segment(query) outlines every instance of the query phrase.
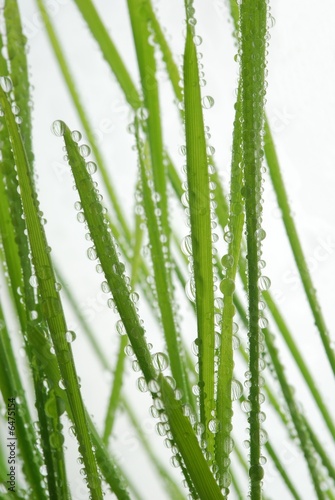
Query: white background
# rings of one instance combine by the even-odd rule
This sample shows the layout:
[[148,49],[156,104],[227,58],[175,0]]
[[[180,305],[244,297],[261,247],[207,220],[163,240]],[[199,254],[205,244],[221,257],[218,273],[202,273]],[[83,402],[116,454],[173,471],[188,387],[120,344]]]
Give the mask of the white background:
[[[335,8],[333,2],[275,0],[270,3],[276,23],[272,29],[269,52],[267,110],[292,208],[325,317],[334,339],[335,207],[333,194],[335,185],[334,144]],[[29,62],[33,92],[34,140],[41,207],[48,222],[46,229],[53,256],[62,269],[66,283],[73,287],[81,308],[87,314],[113,366],[117,349],[116,316],[107,308],[106,299],[100,291],[100,279],[86,255],[87,242],[73,206],[78,197],[72,188],[73,181],[63,160],[62,141],[51,134],[50,127],[54,119],[61,118],[73,129],[82,129],[44,32],[33,0],[19,1],[29,46]],[[49,0],[52,20],[61,38],[81,96],[100,144],[121,202],[131,223],[133,215],[133,189],[136,179],[136,155],[131,149],[133,139],[126,129],[131,120],[131,113],[116,82],[71,0]],[[271,278],[273,291],[325,399],[329,399],[329,409],[334,414],[334,393],[330,371],[297,275],[270,182],[266,175],[264,228],[268,234],[263,246],[267,275]],[[218,0],[196,1],[199,35],[203,37],[202,51],[207,84],[203,94],[214,96],[215,106],[205,113],[206,124],[210,125],[218,169],[226,185],[229,177],[230,150],[237,71],[231,24],[227,23],[228,11],[225,2]],[[126,417],[117,421],[116,435],[111,444],[114,453],[146,499],[166,499],[161,482],[154,477]],[[73,345],[85,401],[99,428],[103,425],[110,380],[108,374],[103,373],[89,345],[78,328],[77,339]],[[138,83],[138,73],[125,0],[101,1],[95,2],[134,79]],[[286,434],[276,428],[278,422],[269,409],[265,427],[303,498],[315,498],[299,453],[290,445]],[[164,140],[179,168],[183,164],[177,150],[184,142],[170,88],[160,72],[163,92]],[[183,49],[183,2],[179,0],[158,0],[156,4],[175,54],[181,56]],[[129,370],[125,384],[144,430],[169,468],[169,453],[154,431],[154,422],[148,414],[150,400],[135,390],[136,376]],[[334,448],[285,347],[281,358],[293,383],[298,387],[297,396],[305,407],[333,459]],[[270,464],[265,468],[267,496],[275,500],[290,497]],[[75,446],[69,442],[70,452],[69,469],[76,499],[88,498],[77,471]],[[145,305],[140,304],[154,350],[160,350],[162,343]],[[184,324],[190,344],[195,337],[194,324],[185,305]],[[182,238],[188,231],[177,220],[178,232]],[[68,309],[69,323],[76,327],[72,312]],[[246,421],[238,417],[236,425],[246,426]],[[175,210],[171,216],[172,221],[180,213]],[[242,441],[248,434],[240,430]]]

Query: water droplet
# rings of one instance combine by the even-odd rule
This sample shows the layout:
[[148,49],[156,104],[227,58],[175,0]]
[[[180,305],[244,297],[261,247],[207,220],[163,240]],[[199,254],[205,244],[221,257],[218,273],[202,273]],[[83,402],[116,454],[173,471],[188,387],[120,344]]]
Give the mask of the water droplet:
[[251,411],[251,404],[249,400],[244,400],[241,404],[241,408],[243,412],[248,413]]
[[79,147],[79,149],[80,153],[83,158],[85,158],[89,156],[91,152],[91,150],[89,146],[85,144],[84,144]]
[[208,428],[211,433],[215,434],[219,431],[220,425],[220,424],[219,420],[214,418],[215,419],[211,419],[208,423]]
[[53,122],[52,127],[52,132],[53,132],[55,136],[60,137],[64,135],[65,131],[65,124],[64,122],[60,120],[57,120]]
[[91,161],[90,161],[86,163],[86,168],[88,173],[91,175],[95,174],[97,170],[97,166],[95,162]]
[[234,447],[234,440],[230,437],[226,437],[224,440],[224,451],[227,455],[231,453]]
[[169,365],[169,361],[167,355],[161,352],[157,352],[159,353],[154,354],[152,358],[153,364],[156,370],[160,371],[160,372],[165,370],[168,366]]
[[175,455],[171,457],[171,463],[173,467],[178,468],[180,466],[180,462],[179,458]]
[[153,379],[151,380],[150,380],[148,384],[148,389],[149,387],[150,392],[154,393],[158,393],[160,391],[160,387],[157,381]]
[[103,281],[101,285],[101,289],[104,293],[108,293],[110,292],[110,288],[107,282],[105,281],[104,282]]
[[89,249],[88,247],[87,254],[88,258],[93,261],[97,259],[97,253],[95,247],[90,247]]
[[227,294],[230,295],[234,292],[235,288],[235,283],[232,279],[228,278],[226,278],[222,280],[220,284],[220,289],[223,294]]
[[136,292],[132,292],[130,295],[130,300],[134,303],[132,304],[137,304],[139,300],[139,294]]
[[129,343],[124,349],[125,354],[129,357],[132,357],[134,355],[134,351],[131,345]]
[[146,381],[144,377],[139,377],[137,381],[137,386],[141,393],[142,391],[143,393],[148,391],[148,386]]
[[215,148],[213,146],[209,145],[208,145],[206,149],[207,155],[211,156],[215,154]]
[[77,130],[73,130],[75,131],[72,131],[71,136],[73,140],[74,141],[78,143],[82,138],[82,134]]
[[166,434],[166,427],[164,423],[160,422],[159,421],[156,425],[156,429],[157,433],[161,436],[165,436]]
[[184,254],[188,256],[191,255],[192,255],[192,240],[191,235],[187,235],[182,241],[181,245],[181,249]]
[[196,34],[193,38],[193,41],[196,46],[200,46],[202,43],[202,37],[201,37],[197,35]]
[[213,97],[209,96],[204,96],[202,99],[202,105],[204,109],[208,109],[212,108],[214,104],[214,100]]
[[261,429],[260,432],[260,441],[261,445],[267,444],[266,443],[268,440],[268,436],[267,432],[263,429]]
[[268,324],[268,320],[266,318],[262,317],[258,319],[260,320],[259,321],[258,323],[260,328],[262,329],[267,328]]
[[63,380],[59,380],[58,386],[59,384],[60,389],[65,390],[66,388],[65,382]]
[[77,218],[78,222],[83,223],[84,223],[86,219],[85,220],[85,216],[83,212],[79,212],[77,215]]
[[116,329],[119,335],[122,336],[126,334],[126,330],[123,322],[121,321],[123,320],[118,320],[116,323]]
[[270,279],[266,276],[261,276],[258,281],[258,284],[259,288],[261,291],[265,291],[269,289],[271,285],[271,283]]
[[231,255],[227,254],[223,256],[221,260],[222,265],[227,269],[230,269],[234,264],[234,257]]
[[264,470],[262,466],[260,465],[254,465],[250,467],[249,472],[249,476],[251,480],[256,481],[260,481],[263,479],[264,475]]
[[55,283],[55,289],[57,292],[61,291],[62,287],[62,285],[60,283],[56,282]]
[[1,78],[0,76],[0,85],[4,92],[8,93],[12,91],[13,87],[12,81],[11,81],[10,77],[6,76],[2,76]]
[[145,120],[149,117],[149,113],[148,109],[144,107],[140,107],[137,111],[136,113],[138,118],[141,120]]
[[240,399],[240,396],[241,398],[243,392],[243,388],[242,383],[235,379],[233,379],[231,385],[231,400],[234,401]]
[[234,236],[232,232],[230,231],[226,231],[224,234],[224,239],[227,243],[231,243],[233,240]]
[[66,332],[65,335],[66,340],[68,343],[72,343],[76,338],[76,333],[74,331],[70,331],[70,330]]
[[266,232],[261,228],[259,228],[255,231],[255,235],[258,240],[259,241],[260,241],[264,240],[266,236]]
[[189,278],[191,279],[187,281],[185,288],[185,292],[187,297],[191,302],[195,302],[196,298],[196,295],[194,278]]
[[36,275],[32,275],[29,280],[29,284],[33,287],[36,288],[38,286],[38,282],[37,277]]

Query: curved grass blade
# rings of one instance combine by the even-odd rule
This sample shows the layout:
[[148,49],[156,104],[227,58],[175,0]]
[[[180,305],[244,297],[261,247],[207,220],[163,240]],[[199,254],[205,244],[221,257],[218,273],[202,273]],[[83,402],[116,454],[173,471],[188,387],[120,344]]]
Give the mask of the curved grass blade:
[[214,295],[214,283],[212,259],[212,243],[209,176],[207,162],[206,145],[199,79],[199,73],[196,49],[193,39],[194,34],[188,22],[184,56],[184,88],[185,122],[187,169],[187,176],[190,212],[192,250],[195,290],[195,297],[197,317],[197,338],[199,353],[199,371],[200,409],[201,421],[205,427],[206,437],[209,442],[209,451],[214,458],[214,434],[208,431],[208,426],[213,417],[211,413],[215,410],[214,391],[214,317],[213,313]]
[[100,48],[105,59],[115,74],[120,85],[126,97],[127,101],[135,110],[141,107],[141,100],[137,90],[111,38],[91,0],[74,0],[78,8],[86,22],[93,36],[96,40]]
[[260,194],[262,139],[264,113],[265,73],[266,21],[267,10],[265,0],[244,0],[241,5],[240,32],[242,53],[241,58],[242,120],[243,153],[244,171],[244,186],[247,240],[248,270],[249,353],[249,369],[251,373],[251,382],[249,398],[251,405],[250,415],[248,420],[250,425],[250,465],[249,474],[251,482],[251,500],[257,500],[261,498],[261,486],[264,472],[260,464],[261,448],[260,444],[261,428],[259,419],[260,407],[259,395],[260,391],[259,383],[260,371],[259,366],[260,354],[259,299],[260,295],[258,283],[259,275],[259,256],[260,247],[257,232],[260,228]]
[[48,34],[49,39],[70,94],[87,137],[95,157],[99,166],[99,170],[102,176],[107,192],[109,196],[116,215],[116,219],[120,225],[126,239],[130,239],[131,235],[127,222],[124,216],[108,172],[108,169],[96,141],[95,135],[84,107],[81,101],[70,69],[50,18],[42,0],[36,0],[40,12]]
[[335,352],[331,345],[331,340],[316,293],[301,244],[288,201],[288,197],[280,170],[278,159],[271,133],[268,123],[266,121],[265,126],[265,147],[264,145],[266,159],[271,179],[276,193],[278,204],[282,213],[283,220],[286,231],[306,295],[327,356],[333,372],[335,376]]
[[63,135],[70,163],[81,200],[88,227],[108,285],[112,293],[117,308],[148,387],[155,401],[160,398],[164,406],[164,411],[167,415],[173,440],[178,448],[190,477],[200,497],[204,499],[209,498],[222,498],[220,491],[211,473],[196,439],[191,423],[183,414],[180,402],[175,399],[174,391],[165,378],[158,370],[158,378],[145,338],[145,332],[140,322],[124,278],[124,266],[119,260],[114,243],[105,223],[101,205],[97,197],[97,193],[94,189],[91,178],[86,170],[85,162],[71,137],[71,133],[63,122],[57,122],[58,135]]
[[38,202],[30,176],[30,170],[26,154],[19,131],[5,93],[0,87],[0,102],[5,115],[5,122],[12,145],[14,158],[18,171],[18,177],[32,255],[42,301],[42,313],[48,324],[55,348],[63,379],[69,394],[69,401],[72,409],[78,435],[78,439],[85,464],[89,489],[94,499],[101,498],[101,486],[88,430],[71,348],[68,343],[65,336],[67,329],[60,299],[55,283],[55,277],[43,227],[38,212]]

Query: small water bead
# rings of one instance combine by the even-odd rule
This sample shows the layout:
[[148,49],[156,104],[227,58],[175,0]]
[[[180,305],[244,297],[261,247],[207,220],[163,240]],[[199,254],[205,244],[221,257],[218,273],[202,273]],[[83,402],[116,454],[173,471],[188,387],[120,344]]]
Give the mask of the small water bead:
[[271,285],[271,283],[270,279],[266,276],[261,276],[258,280],[258,286],[261,291],[265,291],[269,289]]
[[212,418],[208,423],[208,428],[211,433],[216,434],[218,432],[219,432],[220,427],[220,423],[218,419]]
[[187,256],[192,255],[192,240],[191,235],[187,235],[182,241],[181,245],[181,249],[183,253]]
[[268,324],[268,320],[266,318],[262,317],[258,319],[260,320],[259,321],[258,323],[260,328],[263,328],[261,329],[267,328]]
[[250,467],[249,472],[249,476],[251,480],[256,481],[260,481],[263,479],[264,475],[264,470],[262,466],[260,465],[254,465]]
[[243,412],[248,413],[251,411],[251,404],[249,400],[244,400],[241,404],[241,408]]
[[[116,330],[119,335],[122,336],[126,334],[126,330],[124,325],[121,319],[116,322]],[[115,304],[113,300],[113,303],[112,307],[115,307]],[[112,300],[114,299],[110,299]]]
[[55,283],[55,289],[57,292],[61,291],[62,287],[62,285],[60,283],[56,282]]
[[167,435],[166,434],[166,428],[164,423],[160,422],[159,421],[156,425],[156,430],[158,434],[158,435],[163,436]]
[[224,239],[227,243],[231,243],[232,242],[234,238],[234,234],[230,231],[226,231],[224,234]]
[[77,201],[76,203],[75,201],[74,207],[76,211],[80,211],[82,209],[82,205],[81,202]]
[[232,255],[226,254],[222,257],[221,262],[223,267],[227,269],[229,269],[233,267],[234,263],[234,258]]
[[204,96],[202,99],[202,107],[205,109],[209,109],[213,107],[215,101],[214,101],[213,97],[209,96]]
[[30,320],[36,320],[38,317],[38,312],[36,310],[32,310],[29,312],[29,316]]
[[212,243],[216,243],[219,239],[219,235],[218,237],[217,233],[212,233]]
[[95,247],[90,247],[89,249],[88,247],[87,254],[88,258],[93,261],[97,259],[97,253]]
[[83,212],[78,212],[77,217],[78,222],[83,223],[87,220],[86,219],[85,216]]
[[65,124],[64,122],[60,120],[57,120],[53,122],[52,127],[52,131],[56,137],[61,137],[64,135],[65,131]]
[[209,145],[206,148],[207,155],[211,156],[215,154],[215,148],[213,146]]
[[82,135],[79,130],[75,130],[71,132],[71,137],[73,141],[78,143],[82,138]]
[[86,166],[87,172],[91,175],[95,174],[97,171],[97,164],[95,162],[91,161],[90,161],[86,163]]
[[73,331],[70,330],[65,333],[65,338],[68,343],[73,343],[76,338],[76,333]]
[[129,343],[124,349],[125,354],[129,357],[132,357],[134,354],[134,352],[132,347]]
[[262,445],[266,444],[268,440],[268,436],[267,432],[263,429],[261,429],[260,432],[260,441],[261,445]]
[[91,150],[89,146],[85,144],[84,144],[79,147],[79,151],[82,157],[85,158],[89,156],[91,152]]
[[200,46],[202,43],[202,37],[197,35],[196,34],[193,38],[193,41],[196,46]]
[[175,456],[171,457],[171,462],[172,466],[176,468],[180,467],[180,461],[178,457],[179,456],[173,455]]
[[157,352],[159,353],[155,353],[152,357],[153,364],[156,370],[160,371],[161,372],[165,370],[169,365],[169,361],[167,355],[161,352]]
[[60,389],[65,390],[66,388],[65,382],[63,380],[59,380],[58,386],[59,384]]
[[38,286],[38,282],[37,277],[36,275],[32,275],[29,280],[29,284],[33,287],[36,288]]
[[139,372],[140,370],[140,366],[138,361],[136,360],[135,359],[132,363],[132,368],[134,372]]
[[143,121],[148,119],[147,118],[149,117],[149,113],[148,109],[144,107],[141,107],[137,110],[136,114],[139,119]]
[[234,401],[240,399],[243,393],[243,388],[242,383],[235,379],[232,379],[231,386],[231,400]]
[[148,385],[148,389],[153,393],[158,393],[160,391],[160,387],[157,381],[153,379],[149,381]]
[[110,288],[107,282],[105,281],[104,282],[103,281],[101,285],[101,289],[104,293],[108,293],[110,292]]
[[195,302],[196,301],[196,297],[195,282],[193,277],[191,277],[187,282],[185,288],[185,292],[187,297],[191,302]]
[[132,304],[137,304],[139,300],[139,294],[136,292],[132,292],[130,295],[130,300],[134,303]]
[[265,465],[267,462],[267,458],[264,456],[260,456],[260,459],[259,460],[261,465]]
[[143,393],[148,391],[148,386],[146,381],[144,377],[139,377],[137,381],[137,386],[141,393],[142,391]]
[[266,265],[266,262],[263,260],[259,260],[258,264],[259,268],[260,269],[264,269]]
[[227,294],[230,295],[234,292],[235,288],[235,283],[232,279],[228,278],[226,278],[222,280],[220,284],[220,289],[223,294]]
[[239,337],[235,335],[232,336],[232,341],[233,349],[235,350],[239,348],[241,344]]
[[261,228],[259,228],[255,231],[255,235],[258,241],[260,241],[264,240],[266,236],[266,232]]
[[214,307],[219,310],[221,311],[223,308],[224,303],[222,298],[220,297],[218,297],[214,299]]
[[10,77],[6,76],[2,76],[1,78],[0,76],[0,84],[3,91],[7,93],[11,92],[13,88],[13,85],[11,80]]

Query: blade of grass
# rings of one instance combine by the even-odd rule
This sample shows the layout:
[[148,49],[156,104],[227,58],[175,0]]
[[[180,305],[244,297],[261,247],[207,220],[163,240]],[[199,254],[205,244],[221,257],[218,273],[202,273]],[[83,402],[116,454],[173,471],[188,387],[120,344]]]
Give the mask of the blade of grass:
[[5,123],[11,140],[15,162],[18,170],[18,177],[26,220],[33,261],[37,276],[39,289],[42,299],[42,311],[49,326],[64,382],[66,385],[76,425],[80,446],[80,450],[84,460],[89,488],[94,499],[101,498],[101,486],[88,430],[71,348],[68,343],[65,336],[67,329],[60,299],[55,283],[55,277],[42,224],[38,212],[38,202],[30,176],[30,170],[27,157],[20,134],[5,93],[0,87],[0,102],[5,114]]
[[214,284],[212,258],[212,242],[209,178],[203,117],[199,79],[199,73],[196,49],[193,39],[194,35],[189,20],[188,7],[186,7],[187,15],[187,31],[184,56],[184,88],[185,122],[187,169],[187,176],[190,212],[192,250],[195,290],[195,296],[197,319],[197,344],[199,351],[199,371],[200,409],[201,421],[205,427],[205,431],[209,452],[214,459],[214,433],[208,427],[213,418],[212,413],[215,409],[214,392],[214,319],[213,311],[214,297]]
[[265,82],[264,75],[265,67],[266,25],[266,2],[262,0],[244,0],[241,5],[240,32],[242,53],[241,58],[242,120],[243,153],[244,171],[244,186],[246,222],[248,264],[248,301],[249,323],[249,369],[251,373],[249,398],[251,405],[251,409],[248,421],[250,426],[250,466],[249,473],[251,485],[250,493],[252,500],[257,500],[261,498],[261,488],[264,471],[260,464],[261,448],[261,427],[259,419],[260,407],[259,395],[260,391],[259,383],[260,371],[259,365],[260,355],[259,298],[260,294],[258,285],[259,273],[258,258],[260,246],[257,236],[257,231],[260,227],[260,191],[262,136],[263,126]]
[[[143,103],[144,109],[140,109],[137,115],[146,130],[150,149],[150,163],[153,175],[153,179],[156,193],[160,196],[157,205],[162,214],[158,217],[162,227],[162,232],[169,241],[170,232],[168,217],[167,189],[166,185],[165,164],[163,160],[163,140],[160,109],[158,83],[156,77],[156,68],[155,51],[154,46],[149,43],[150,32],[148,21],[149,10],[147,0],[144,0],[139,3],[137,0],[127,0],[128,10],[132,27],[133,37],[135,45],[143,95]],[[144,112],[145,116],[140,115]]]
[[[216,461],[219,468],[220,480],[223,486],[225,475],[229,477],[229,462],[229,455],[232,449],[232,441],[231,434],[233,410],[232,405],[232,395],[239,392],[239,382],[235,380],[236,390],[232,391],[234,362],[233,355],[233,320],[235,311],[234,302],[234,294],[236,275],[240,254],[244,217],[241,191],[242,185],[242,154],[241,145],[242,141],[241,128],[241,93],[239,88],[234,124],[233,139],[233,152],[231,172],[230,205],[228,228],[229,239],[228,252],[222,259],[225,275],[221,283],[221,289],[223,293],[223,304],[222,319],[221,342],[218,372],[217,415],[220,425],[216,438]],[[229,495],[229,486],[226,486],[227,491]]]

